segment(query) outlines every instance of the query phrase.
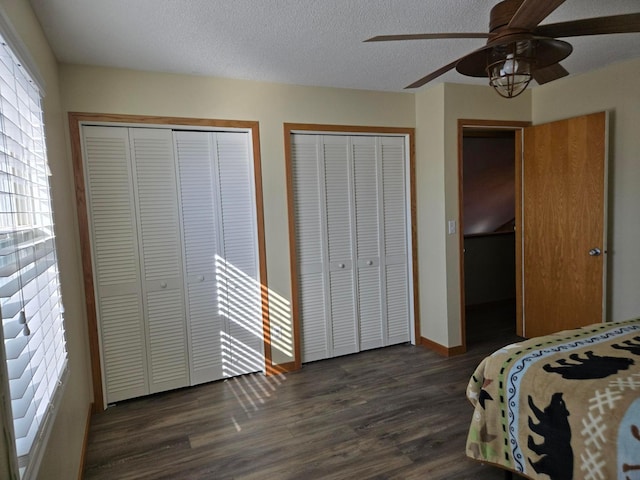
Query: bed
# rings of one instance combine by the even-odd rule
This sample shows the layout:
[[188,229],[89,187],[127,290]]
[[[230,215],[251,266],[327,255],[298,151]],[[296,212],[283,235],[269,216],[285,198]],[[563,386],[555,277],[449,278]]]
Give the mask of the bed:
[[640,319],[624,322],[598,324],[527,340],[504,347],[484,359],[474,371],[467,388],[467,396],[474,408],[466,445],[466,456],[479,461],[489,463],[531,479],[558,480],[582,479],[587,480],[640,480]]

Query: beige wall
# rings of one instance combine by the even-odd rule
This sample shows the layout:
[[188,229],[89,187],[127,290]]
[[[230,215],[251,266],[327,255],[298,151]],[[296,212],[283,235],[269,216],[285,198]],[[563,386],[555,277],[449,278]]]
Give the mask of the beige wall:
[[447,235],[447,222],[454,219],[459,226],[458,192],[458,119],[531,121],[531,92],[527,91],[515,99],[508,100],[500,97],[489,87],[458,84],[441,84],[416,94],[417,169],[418,194],[419,262],[419,277],[421,293],[421,335],[443,346],[454,347],[462,344],[462,335],[460,325],[460,256],[458,235]]
[[[414,95],[406,93],[386,93],[341,89],[306,87],[204,77],[65,65],[60,65],[61,92],[65,111],[151,115],[259,121],[268,280],[268,286],[274,296],[288,308],[291,289],[288,244],[288,229],[283,122],[394,127],[414,127]],[[272,353],[275,363],[291,362],[292,356],[275,348]]]
[[532,118],[535,124],[601,111],[608,111],[610,115],[609,181],[608,210],[608,319],[615,321],[638,317],[640,313],[640,296],[638,292],[640,284],[640,222],[638,214],[640,203],[640,90],[638,80],[640,73],[640,59],[613,65],[595,72],[556,81],[534,89],[532,93]]
[[448,339],[448,319],[446,299],[447,295],[447,287],[445,282],[447,267],[445,255],[445,182],[444,145],[445,129],[444,119],[445,113],[445,84],[440,84],[419,92],[415,95],[416,113],[416,180],[418,248],[418,267],[421,329],[421,336],[446,346]]
[[52,173],[51,181],[61,283],[65,314],[66,337],[69,360],[70,376],[41,467],[39,479],[68,479],[77,478],[87,416],[92,396],[91,391],[83,289],[80,264],[72,172],[67,154],[63,123],[64,119],[60,101],[57,62],[50,49],[37,20],[27,1],[1,0],[0,4],[33,58],[46,84],[46,95],[43,102],[49,162]]

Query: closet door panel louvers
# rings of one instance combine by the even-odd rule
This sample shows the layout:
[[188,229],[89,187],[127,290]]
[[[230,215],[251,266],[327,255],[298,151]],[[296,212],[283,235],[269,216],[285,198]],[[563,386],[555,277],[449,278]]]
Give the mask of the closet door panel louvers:
[[100,307],[98,311],[102,342],[104,379],[107,403],[113,403],[126,399],[148,394],[146,367],[146,353],[144,327],[142,323],[142,303],[139,294],[127,294],[115,296],[104,295],[100,300]]
[[331,315],[332,341],[332,356],[337,356],[357,352],[359,348],[358,335],[358,328],[356,320],[356,299],[354,277],[354,261],[352,240],[354,227],[351,202],[352,194],[352,183],[351,162],[349,152],[349,138],[344,136],[324,136],[322,140],[322,156],[324,167],[324,176],[327,228],[327,237],[329,268],[329,291]]
[[185,259],[186,300],[189,342],[191,357],[190,372],[193,385],[223,378],[222,359],[222,338],[226,333],[220,313],[220,302],[218,296],[219,279],[216,269],[217,260],[220,256],[219,196],[216,179],[217,175],[213,159],[213,139],[210,134],[203,132],[174,131],[174,140],[180,188],[180,201]]
[[396,137],[382,137],[381,142],[381,158],[383,181],[384,242],[387,328],[388,344],[395,344],[410,341],[410,336],[408,319],[410,314],[409,303],[409,269],[407,245],[407,222],[405,152],[404,139]]
[[90,230],[99,331],[101,343],[105,390],[108,404],[147,393],[146,350],[138,259],[136,218],[130,167],[129,140],[127,129],[115,129],[106,127],[83,126],[83,152]]
[[301,318],[303,362],[409,341],[410,337],[409,278],[407,236],[406,167],[405,139],[401,137],[381,136],[292,134],[292,166],[299,311]]
[[351,145],[353,161],[356,239],[357,265],[358,315],[360,351],[380,347],[386,344],[383,313],[383,285],[381,281],[380,248],[380,224],[379,220],[380,202],[379,196],[380,180],[377,141],[376,137],[363,136],[351,138]]
[[324,262],[328,262],[323,240],[325,236],[324,215],[321,205],[323,196],[319,186],[323,173],[318,159],[320,144],[316,135],[297,134],[292,136],[292,159],[291,166],[293,182],[295,229],[295,235],[297,266],[298,297],[300,317],[302,348],[301,356],[304,363],[330,357],[328,349],[329,332],[325,292]]
[[262,335],[262,304],[257,239],[257,220],[250,138],[248,132],[174,132],[167,128],[83,127],[83,147],[89,207],[89,220],[106,397],[108,403],[143,395],[260,370],[263,366]]
[[153,393],[189,385],[189,365],[183,285],[182,250],[173,146],[171,130],[163,129],[131,128],[130,133],[135,182],[134,187],[138,204],[139,240],[141,251],[141,267],[143,282],[143,298],[147,329],[149,373],[149,392]]
[[260,371],[263,367],[261,288],[259,273],[259,264],[257,248],[257,227],[255,205],[254,179],[248,137],[247,133],[233,132],[215,132],[215,160],[218,166],[218,173],[221,201],[221,213],[224,256],[218,263],[218,270],[224,290],[221,299],[223,303],[222,309],[228,322],[228,335],[223,341],[223,348],[227,348],[231,355],[231,363],[223,365],[225,377]]

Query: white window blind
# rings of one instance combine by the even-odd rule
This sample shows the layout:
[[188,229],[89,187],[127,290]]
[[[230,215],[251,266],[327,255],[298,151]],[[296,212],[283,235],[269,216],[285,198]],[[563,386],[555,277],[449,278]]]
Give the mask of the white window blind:
[[13,419],[13,424],[3,426],[5,436],[14,439],[13,475],[16,479],[35,477],[65,377],[67,360],[58,275],[43,125],[39,90],[0,35],[0,305],[5,363],[3,372],[8,378],[8,393],[6,381],[0,385],[0,398],[6,399],[3,408],[9,408]]

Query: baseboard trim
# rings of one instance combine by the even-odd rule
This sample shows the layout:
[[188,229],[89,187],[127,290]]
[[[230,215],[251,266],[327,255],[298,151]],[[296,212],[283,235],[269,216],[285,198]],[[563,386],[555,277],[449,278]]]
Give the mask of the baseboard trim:
[[452,347],[447,347],[426,338],[421,337],[420,344],[424,347],[432,350],[442,356],[446,357],[450,357],[460,355],[466,353],[466,347],[463,345]]
[[86,453],[88,445],[90,428],[92,414],[94,406],[93,401],[89,406],[86,419],[84,436],[81,454],[80,461],[79,471],[78,476],[78,480],[82,480],[84,476],[84,470]]

